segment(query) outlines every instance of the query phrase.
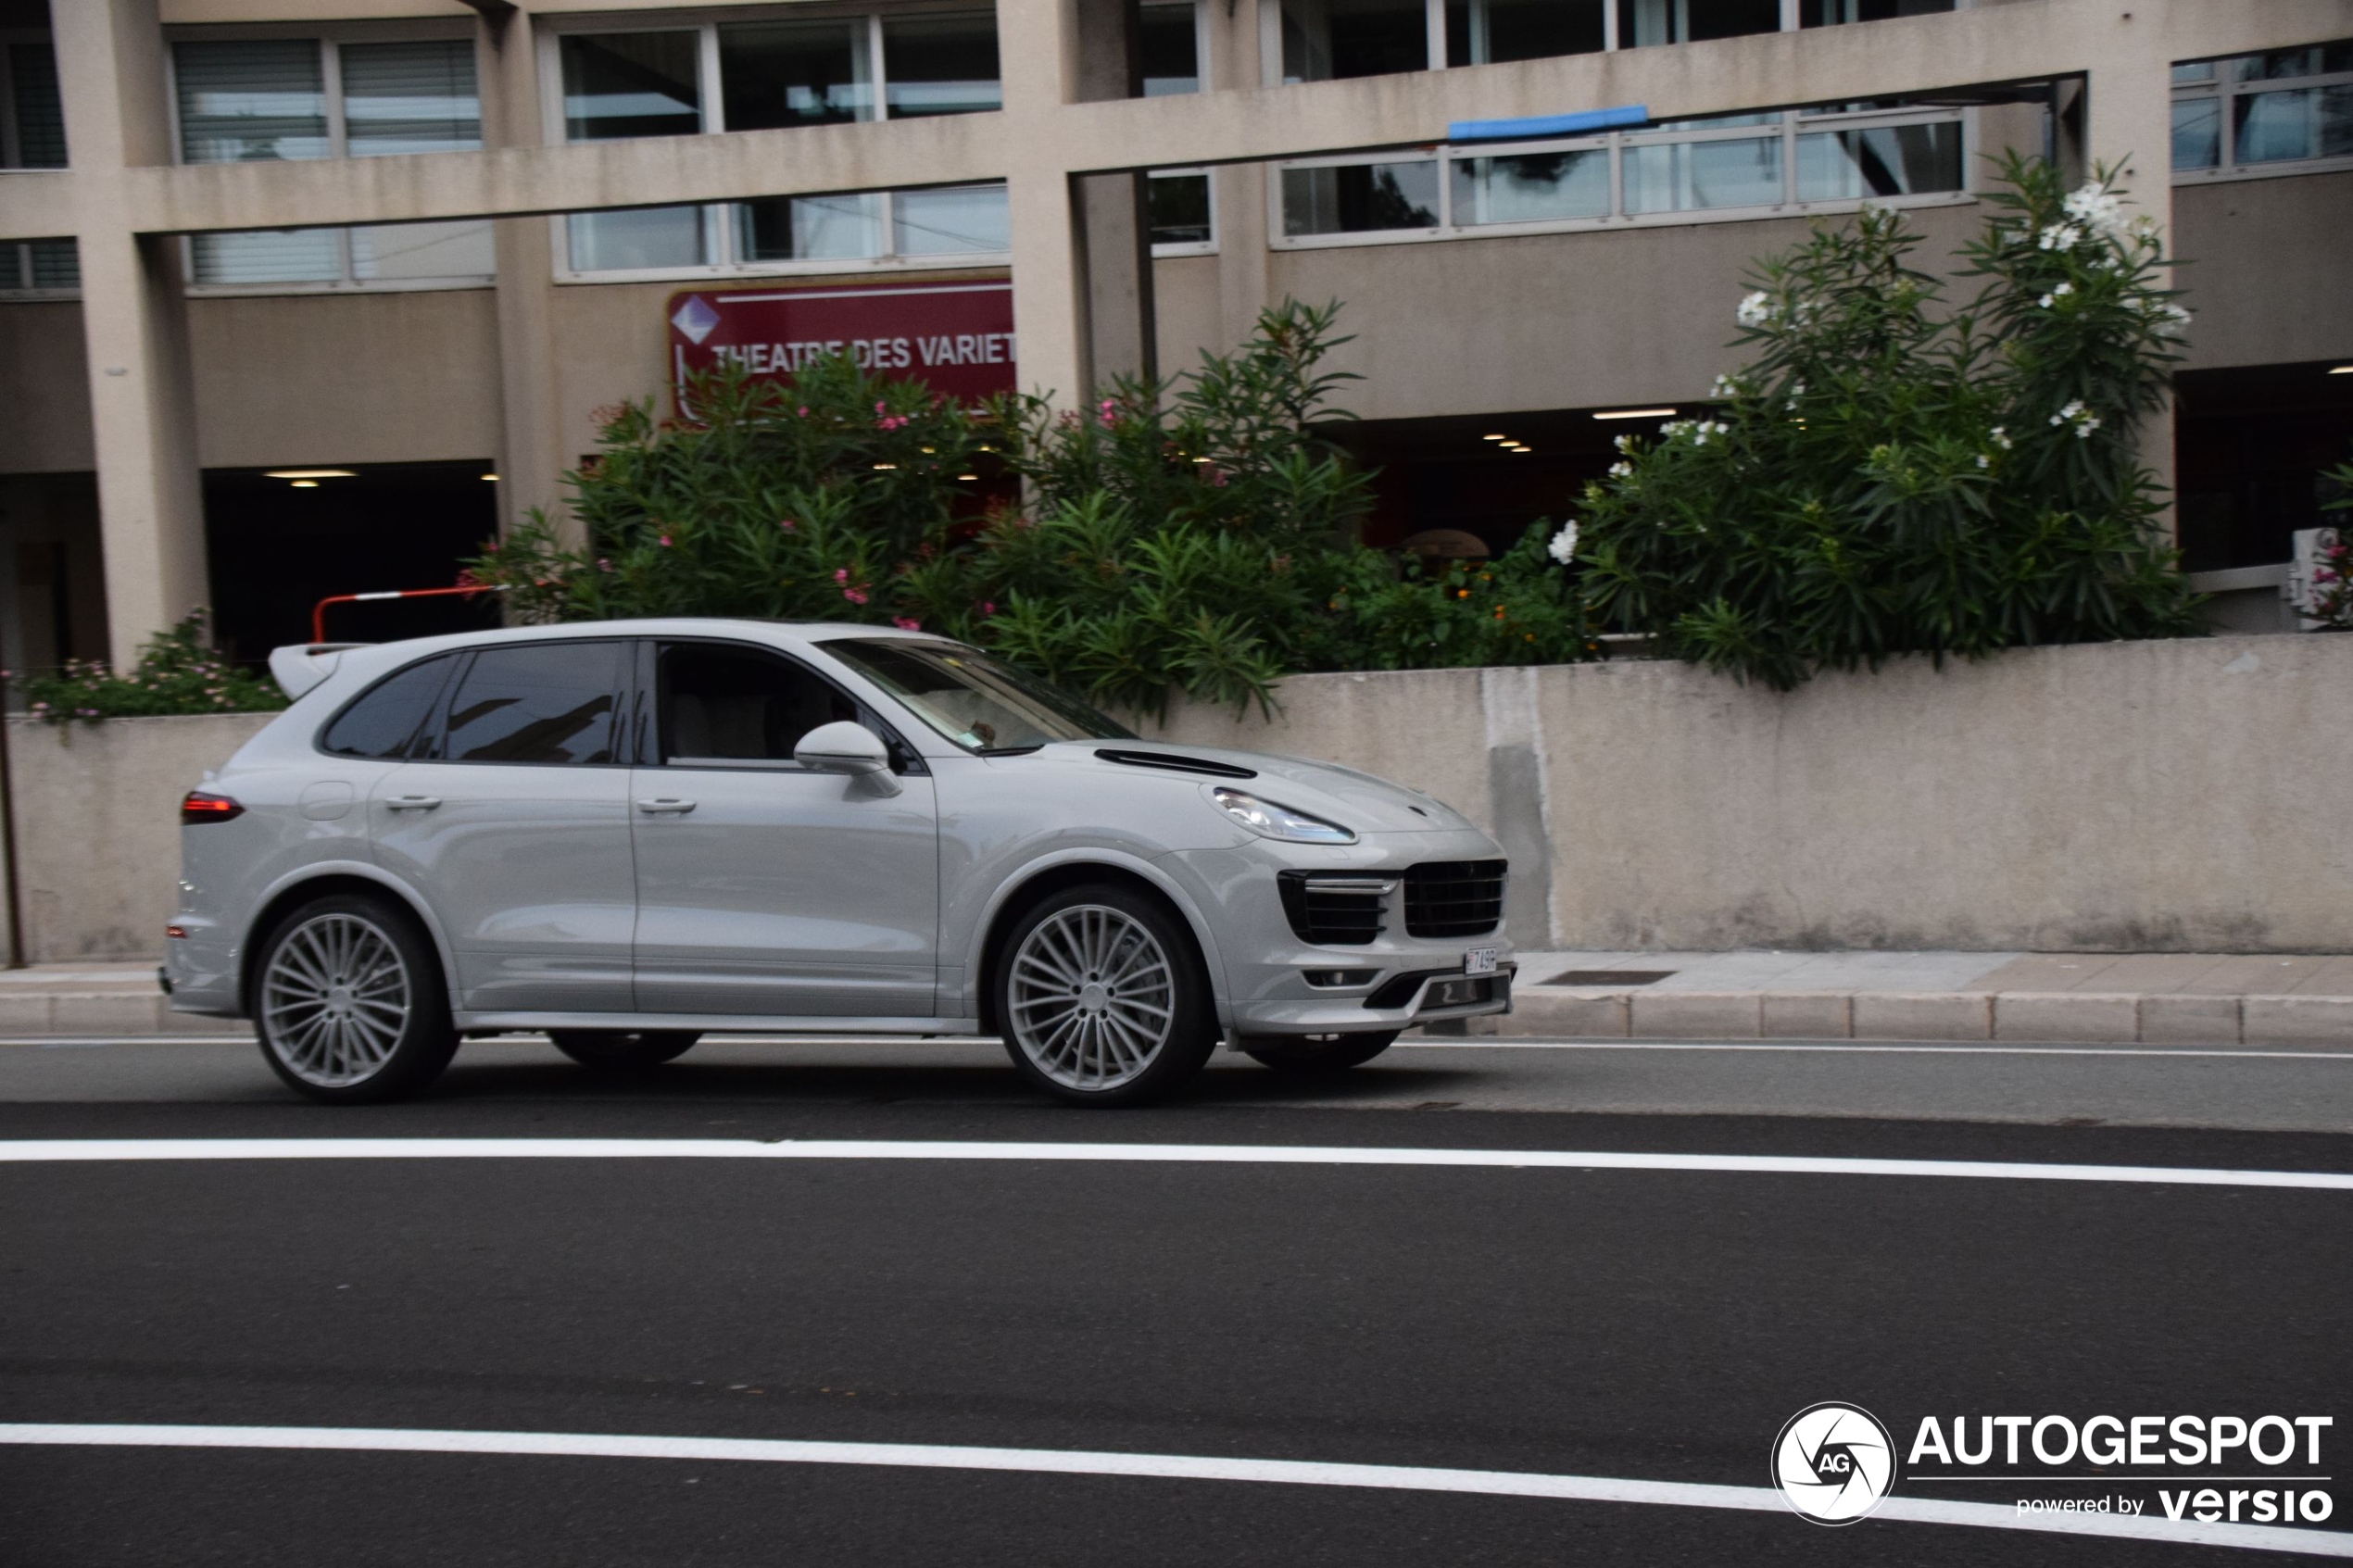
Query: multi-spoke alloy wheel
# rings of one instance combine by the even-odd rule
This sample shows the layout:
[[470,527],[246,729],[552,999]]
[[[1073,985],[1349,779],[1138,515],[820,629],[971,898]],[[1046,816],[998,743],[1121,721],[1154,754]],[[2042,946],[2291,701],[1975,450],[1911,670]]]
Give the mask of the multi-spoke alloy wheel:
[[1034,909],[1017,928],[1000,971],[1000,1010],[1002,1028],[1015,1060],[1066,1098],[1098,1103],[1126,1102],[1159,1092],[1196,1070],[1214,1044],[1196,958],[1174,919],[1140,897],[1116,887],[1070,889]]
[[339,1100],[384,1098],[417,1086],[444,1067],[455,1044],[429,950],[406,921],[371,897],[339,897],[321,900],[296,912],[271,935],[256,980],[255,1020],[266,1057],[285,1081],[315,1098]]

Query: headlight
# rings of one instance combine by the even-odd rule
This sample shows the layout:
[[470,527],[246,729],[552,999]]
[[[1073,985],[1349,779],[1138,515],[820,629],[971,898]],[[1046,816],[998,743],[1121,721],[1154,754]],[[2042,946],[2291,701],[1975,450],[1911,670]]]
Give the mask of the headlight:
[[1258,834],[1286,841],[1331,844],[1349,844],[1356,841],[1356,834],[1349,829],[1230,787],[1217,786],[1208,791],[1215,803],[1233,820]]

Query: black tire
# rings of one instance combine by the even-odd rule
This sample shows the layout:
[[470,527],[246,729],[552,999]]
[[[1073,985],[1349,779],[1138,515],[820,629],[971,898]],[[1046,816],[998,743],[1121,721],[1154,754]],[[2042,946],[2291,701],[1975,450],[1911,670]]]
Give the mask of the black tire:
[[458,1047],[440,958],[409,910],[388,897],[348,893],[325,896],[290,911],[265,938],[256,960],[250,1010],[264,1059],[283,1081],[308,1098],[329,1104],[374,1103],[404,1098],[422,1090],[443,1072]]
[[[1219,1037],[1209,976],[1194,939],[1178,916],[1157,898],[1114,883],[1082,884],[1051,894],[1020,913],[1005,935],[990,981],[993,1011],[1010,1058],[1030,1084],[1069,1103],[1098,1107],[1134,1106],[1162,1098],[1194,1077],[1214,1051]],[[1042,966],[1048,957],[1077,985],[1065,997]],[[1089,930],[1101,934],[1100,951],[1088,947]],[[1158,1034],[1139,1043],[1147,1021]],[[1090,1056],[1102,1066],[1091,1075],[1086,1065]],[[1098,967],[1087,969],[1091,951]]]
[[1367,1062],[1385,1051],[1398,1036],[1398,1030],[1295,1036],[1239,1036],[1237,1044],[1240,1050],[1272,1070],[1290,1075],[1326,1075],[1343,1072]]
[[548,1031],[548,1037],[558,1049],[581,1065],[607,1072],[645,1071],[672,1061],[690,1049],[701,1038],[699,1032],[680,1030],[619,1031],[566,1029]]

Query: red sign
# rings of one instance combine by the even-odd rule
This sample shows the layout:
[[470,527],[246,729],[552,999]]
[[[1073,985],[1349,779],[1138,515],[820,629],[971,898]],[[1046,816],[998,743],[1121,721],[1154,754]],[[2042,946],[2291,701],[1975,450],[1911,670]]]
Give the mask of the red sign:
[[835,282],[728,291],[695,290],[671,295],[668,318],[673,391],[683,387],[686,376],[729,360],[744,363],[757,376],[786,381],[798,366],[826,354],[849,354],[861,367],[887,375],[919,379],[942,395],[970,401],[1017,389],[1011,282],[1001,277],[847,283]]

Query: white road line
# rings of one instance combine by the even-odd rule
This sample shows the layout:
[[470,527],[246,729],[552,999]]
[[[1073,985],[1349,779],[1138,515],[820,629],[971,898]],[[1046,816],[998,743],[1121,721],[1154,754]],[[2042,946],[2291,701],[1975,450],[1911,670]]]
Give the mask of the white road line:
[[[899,1444],[550,1433],[243,1426],[0,1424],[0,1443],[19,1445],[211,1448],[744,1461],[974,1470],[1338,1486],[1788,1512],[1786,1501],[1770,1488],[1508,1472],[1155,1454]],[[2081,1513],[2020,1514],[2010,1505],[1900,1497],[1885,1500],[1873,1518],[2353,1558],[2353,1535],[2282,1527]]]
[[[2196,1058],[2236,1060],[2353,1060],[2353,1052],[2321,1049],[2111,1046],[2048,1046],[1955,1043],[1910,1044],[1890,1042],[1593,1041],[1473,1037],[1466,1039],[1400,1040],[1391,1050],[1502,1050],[1842,1054],[1892,1054]],[[960,1045],[1001,1049],[1000,1042],[990,1036],[763,1035],[708,1035],[706,1045],[891,1047]],[[252,1035],[225,1034],[132,1036],[31,1036],[0,1038],[0,1046],[55,1049],[95,1047],[213,1044],[254,1047]],[[521,1035],[468,1042],[472,1045],[536,1046],[547,1043],[542,1035]]]
[[2353,1191],[2353,1174],[2312,1172],[1928,1160],[1455,1148],[901,1140],[793,1140],[593,1138],[184,1138],[0,1141],[0,1164],[106,1161],[538,1159],[563,1160],[631,1159],[1139,1162],[1652,1171],[2035,1180]]
[[2353,1060],[2353,1052],[2288,1049],[2180,1047],[2014,1046],[1962,1044],[1911,1044],[1871,1042],[1758,1043],[1736,1042],[1639,1042],[1476,1039],[1469,1041],[1400,1041],[1390,1049],[1491,1049],[1897,1054],[2175,1057]]

